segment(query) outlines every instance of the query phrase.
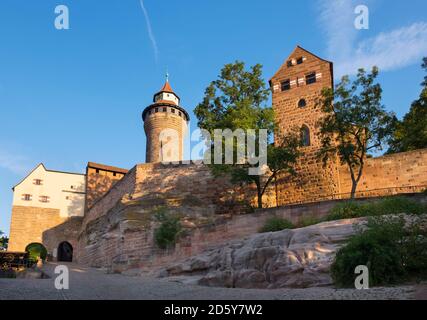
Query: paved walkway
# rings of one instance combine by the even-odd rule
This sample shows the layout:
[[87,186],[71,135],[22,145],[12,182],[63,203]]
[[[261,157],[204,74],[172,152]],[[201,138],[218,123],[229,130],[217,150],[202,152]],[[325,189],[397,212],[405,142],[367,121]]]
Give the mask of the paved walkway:
[[183,300],[190,300],[194,299],[209,300],[227,299],[234,300],[264,300],[322,299],[409,299],[426,297],[426,286],[422,287],[406,286],[391,288],[378,288],[362,291],[348,289],[338,290],[331,288],[285,289],[270,290],[213,288],[184,284],[164,279],[159,279],[147,277],[131,277],[118,274],[108,274],[96,269],[81,267],[74,264],[65,264],[69,267],[70,273],[69,290],[58,290],[54,288],[54,275],[53,271],[56,264],[50,263],[44,267],[46,273],[53,277],[49,279],[0,279],[0,300],[11,299],[108,299]]

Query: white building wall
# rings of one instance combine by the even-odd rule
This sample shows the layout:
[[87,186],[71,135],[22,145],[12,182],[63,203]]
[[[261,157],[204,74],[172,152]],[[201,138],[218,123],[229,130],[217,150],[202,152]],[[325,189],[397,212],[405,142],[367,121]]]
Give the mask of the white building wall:
[[[14,206],[22,206],[59,209],[61,217],[84,216],[85,190],[85,184],[86,182],[85,175],[52,171],[46,170],[44,166],[41,164],[32,172],[19,184],[14,188],[13,203]],[[31,195],[31,200],[27,201],[24,197],[25,193]],[[35,185],[35,179],[41,179],[41,185]],[[48,196],[48,202],[42,202],[42,196]]]

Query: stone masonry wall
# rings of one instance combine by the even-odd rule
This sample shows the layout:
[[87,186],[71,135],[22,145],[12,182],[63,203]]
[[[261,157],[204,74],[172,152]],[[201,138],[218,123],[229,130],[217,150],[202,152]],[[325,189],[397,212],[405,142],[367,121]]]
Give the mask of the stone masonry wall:
[[13,206],[12,211],[10,235],[10,245],[8,249],[10,251],[16,251],[21,252],[25,251],[26,246],[32,243],[43,243],[43,232],[61,224],[67,219],[60,216],[60,211],[57,209],[39,208],[35,207],[17,206]]
[[[97,235],[99,240],[90,245],[91,254],[79,261],[90,266],[111,268],[112,272],[120,272],[130,269],[141,269],[145,271],[153,271],[202,252],[206,250],[218,247],[231,241],[249,236],[258,232],[268,218],[274,216],[287,219],[295,224],[306,218],[320,218],[326,216],[333,207],[344,200],[332,200],[318,203],[299,205],[293,205],[284,207],[259,210],[255,213],[244,215],[223,215],[218,219],[197,227],[188,227],[184,236],[180,238],[174,249],[162,250],[157,247],[154,240],[154,231],[157,225],[152,222],[148,224],[142,229],[130,224],[123,219],[120,228],[114,228],[115,223],[110,223],[115,219],[102,217],[97,226],[103,226],[100,230],[104,230],[102,234]],[[406,195],[416,201],[427,204],[427,196],[419,195]],[[372,199],[360,199],[356,201],[372,201]]]
[[[191,164],[167,165],[157,164],[142,164],[135,167],[86,213],[79,238],[78,255],[79,262],[96,266],[109,265],[117,259],[129,263],[134,260],[140,261],[145,248],[152,248],[152,235],[148,235],[146,230],[151,230],[151,224],[155,222],[153,215],[157,207],[166,207],[170,213],[174,213],[186,220],[189,225],[200,225],[215,220],[217,216],[224,215],[241,214],[250,211],[249,203],[255,204],[256,194],[254,188],[243,188],[231,185],[227,178],[214,178],[207,166]],[[266,202],[271,202],[272,192],[270,191],[265,198]]]
[[72,217],[60,224],[47,230],[42,233],[42,243],[46,248],[50,257],[56,258],[54,252],[57,251],[59,244],[65,241],[71,244],[74,250],[78,247],[78,238],[80,231],[83,217]]
[[[358,185],[357,192],[357,197],[364,197],[381,196],[405,193],[419,192],[424,191],[427,187],[427,149],[413,151],[384,156],[376,158],[367,159],[363,175]],[[343,198],[347,197],[351,190],[351,180],[349,170],[347,166],[340,166],[339,170],[340,182],[340,192]]]
[[88,166],[86,172],[86,194],[85,209],[86,211],[93,206],[95,202],[106,194],[116,182],[122,179],[125,174],[124,170],[117,172],[107,170],[103,170],[98,167],[92,167]]

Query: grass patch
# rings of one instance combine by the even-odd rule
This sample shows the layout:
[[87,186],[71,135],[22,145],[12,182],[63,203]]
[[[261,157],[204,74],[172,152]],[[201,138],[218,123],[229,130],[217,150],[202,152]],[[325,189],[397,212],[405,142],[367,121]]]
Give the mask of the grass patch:
[[427,232],[419,227],[419,218],[416,218],[410,226],[405,226],[405,220],[402,215],[399,216],[369,217],[367,229],[358,231],[356,235],[350,238],[348,244],[337,252],[334,262],[331,267],[331,274],[336,285],[340,287],[353,287],[355,279],[355,268],[360,265],[367,266],[369,271],[369,285],[372,286],[396,284],[411,279],[425,279],[427,275]]
[[308,217],[303,217],[298,221],[297,226],[298,228],[302,228],[307,227],[313,225],[319,224],[319,223],[323,222],[323,219],[321,219],[311,216],[306,216]]
[[389,197],[377,201],[366,203],[359,203],[355,201],[349,201],[341,203],[334,207],[326,218],[327,221],[364,217],[375,216],[399,214],[403,213],[419,215],[427,212],[427,207],[413,200],[408,199],[404,197]]
[[287,229],[293,229],[294,225],[288,220],[283,218],[277,217],[272,217],[268,219],[267,220],[264,225],[261,229],[260,231],[261,233],[281,231]]

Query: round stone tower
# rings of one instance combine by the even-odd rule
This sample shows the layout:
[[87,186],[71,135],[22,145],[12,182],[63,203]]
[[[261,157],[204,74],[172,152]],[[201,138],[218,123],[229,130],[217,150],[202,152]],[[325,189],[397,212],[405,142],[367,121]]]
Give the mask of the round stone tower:
[[189,116],[187,112],[180,105],[180,99],[178,95],[174,93],[170,85],[167,77],[165,84],[159,92],[154,95],[153,102],[150,106],[146,107],[142,114],[142,118],[144,122],[144,128],[146,135],[146,163],[181,161],[183,160],[183,140],[188,128]]

